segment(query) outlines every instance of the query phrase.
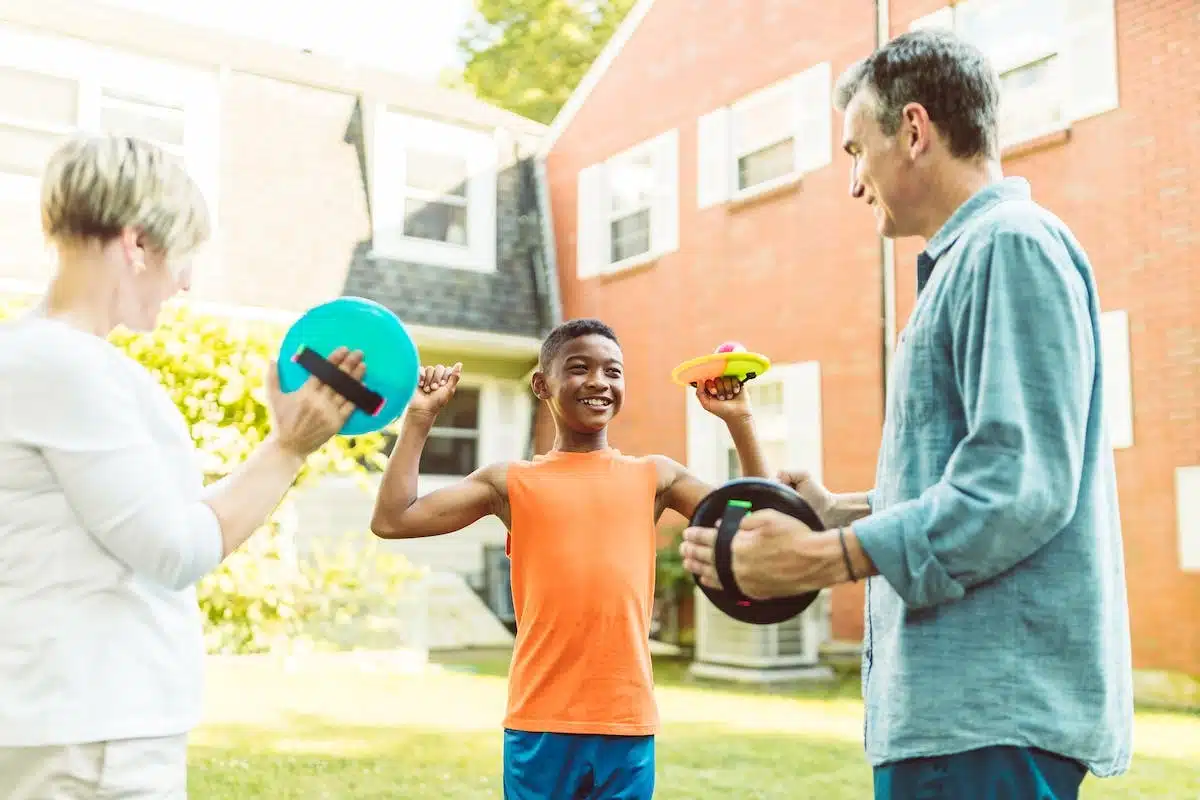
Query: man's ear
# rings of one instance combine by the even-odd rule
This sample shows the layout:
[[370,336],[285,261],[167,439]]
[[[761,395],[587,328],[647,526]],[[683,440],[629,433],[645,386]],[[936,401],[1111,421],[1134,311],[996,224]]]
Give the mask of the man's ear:
[[540,400],[548,400],[550,395],[545,375],[541,370],[535,371],[531,379],[531,387],[536,397]]
[[915,158],[927,152],[932,144],[936,131],[926,109],[921,104],[913,102],[906,105],[902,111],[901,118],[901,127],[903,134],[903,143],[911,158]]

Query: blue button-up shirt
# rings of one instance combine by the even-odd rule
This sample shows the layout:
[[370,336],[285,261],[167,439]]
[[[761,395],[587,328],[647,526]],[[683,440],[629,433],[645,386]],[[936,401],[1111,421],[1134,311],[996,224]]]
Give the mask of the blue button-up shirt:
[[1041,748],[1081,761],[1099,777],[1122,773],[1130,764],[1133,714],[1130,634],[1113,455],[1105,430],[1098,302],[1092,267],[1078,242],[1062,222],[1032,201],[1026,180],[1008,177],[979,191],[948,220],[918,259],[918,300],[896,349],[870,515],[853,526],[862,546],[881,574],[868,580],[863,669],[867,755],[873,765],[1000,744]]

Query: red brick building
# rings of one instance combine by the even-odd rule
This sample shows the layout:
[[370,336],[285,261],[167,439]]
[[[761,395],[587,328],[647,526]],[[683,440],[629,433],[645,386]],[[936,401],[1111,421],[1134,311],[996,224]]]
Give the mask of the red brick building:
[[[774,462],[813,469],[836,491],[862,490],[871,486],[882,421],[885,362],[913,303],[916,241],[881,242],[868,211],[847,195],[850,160],[839,151],[841,119],[830,107],[831,82],[853,61],[915,24],[953,26],[989,51],[1004,82],[1004,172],[1030,178],[1036,198],[1063,218],[1081,239],[1097,270],[1103,312],[1108,401],[1119,475],[1136,667],[1200,674],[1200,229],[1194,210],[1200,176],[1199,5],[1171,0],[967,0],[948,7],[940,0],[747,0],[710,4],[699,0],[642,0],[552,126],[544,145],[564,317],[599,316],[613,324],[625,344],[629,403],[614,428],[614,444],[629,452],[665,452],[713,480],[728,478],[726,443],[668,376],[674,364],[735,338],[778,365],[757,385],[755,398]],[[807,663],[804,656],[787,659],[781,633],[723,631],[723,662],[745,667]],[[861,588],[838,588],[812,633],[852,641],[862,634]]]

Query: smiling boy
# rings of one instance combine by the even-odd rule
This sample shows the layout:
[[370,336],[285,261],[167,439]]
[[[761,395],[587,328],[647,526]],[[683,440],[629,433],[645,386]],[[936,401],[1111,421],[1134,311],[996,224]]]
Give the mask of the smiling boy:
[[[668,507],[687,518],[711,488],[667,456],[631,457],[609,446],[606,429],[624,404],[625,386],[621,349],[612,329],[596,319],[571,320],[552,331],[543,344],[531,385],[537,398],[549,407],[557,431],[552,451],[531,460],[486,465],[452,485],[417,497],[419,457],[438,413],[453,396],[462,365],[425,367],[383,478],[372,520],[372,532],[385,539],[430,537],[458,531],[491,514],[508,528],[506,550],[511,559],[512,590],[517,626],[504,725],[504,796],[510,800],[652,798],[655,780],[655,737],[659,724],[649,650],[649,629],[655,581],[656,522]],[[727,423],[745,475],[768,475],[755,435],[749,405],[737,379],[723,378],[696,389],[701,406]]]

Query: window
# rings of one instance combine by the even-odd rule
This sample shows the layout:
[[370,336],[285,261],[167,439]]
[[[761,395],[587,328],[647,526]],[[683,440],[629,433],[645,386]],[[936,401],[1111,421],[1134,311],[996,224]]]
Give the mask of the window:
[[796,170],[796,116],[790,102],[792,96],[785,85],[754,96],[734,106],[732,113],[733,150],[737,179],[734,190],[740,192],[788,176]]
[[421,457],[419,472],[423,475],[466,476],[479,467],[480,413],[480,388],[460,386],[450,401],[438,416],[437,425],[431,430]]
[[[451,400],[439,415],[435,426],[430,432],[419,463],[419,473],[426,488],[442,483],[442,479],[464,477],[484,464],[521,459],[525,457],[532,418],[532,395],[526,383],[484,377],[479,383],[460,384]],[[404,417],[384,432],[384,456],[391,456]],[[372,460],[361,457],[360,462],[368,471],[379,472],[383,468]]]
[[0,64],[0,170],[4,175],[20,178],[39,178],[47,158],[56,146],[76,128],[79,112],[79,89],[77,81]]
[[108,133],[136,137],[150,141],[167,151],[182,158],[185,153],[186,112],[182,104],[166,104],[143,97],[109,88],[102,88],[100,99],[100,127]]
[[404,236],[441,242],[462,247],[467,246],[468,200],[467,194],[468,172],[468,160],[461,155],[426,152],[409,147],[405,151],[406,170]]
[[1092,0],[1086,3],[1069,0],[965,0],[914,21],[912,29],[940,27],[954,30],[987,53],[1001,80],[1000,141],[1002,149],[1068,128],[1071,122],[1118,107],[1117,57],[1115,39],[1114,0]]
[[581,171],[578,180],[577,254],[577,275],[582,279],[647,263],[678,248],[678,133],[672,130]]
[[403,261],[488,272],[496,269],[496,175],[499,150],[492,132],[472,130],[407,115],[384,108],[379,111],[375,137],[374,195],[375,199],[375,250],[378,255]]
[[651,249],[651,223],[655,177],[653,154],[647,150],[641,150],[627,156],[614,159],[609,168],[609,184],[611,205],[609,222],[611,247],[609,262],[614,264],[649,253]]
[[829,63],[824,62],[775,84],[757,90],[727,107],[717,108],[698,120],[698,206],[702,208],[755,195],[792,182],[804,175],[830,163],[832,159],[832,75]]
[[[820,376],[819,363],[806,363],[775,365],[763,376],[748,383],[746,387],[755,415],[756,430],[771,472],[791,468],[806,468],[819,477],[822,470],[822,450]],[[687,392],[687,465],[702,480],[717,484],[741,475],[739,460],[725,424],[703,409],[695,398],[693,390]]]
[[0,253],[6,272],[45,262],[46,251],[37,222],[41,176],[50,153],[66,138],[80,132],[122,132],[154,139],[182,159],[206,196],[214,222],[220,218],[217,207],[220,147],[219,93],[216,70],[202,70],[69,38],[0,23],[0,237],[5,243]]
[[[771,470],[777,471],[788,467],[788,434],[786,426],[786,409],[784,403],[784,384],[775,376],[765,377],[748,382],[745,387],[756,418],[756,427],[760,428],[758,439]],[[727,477],[731,479],[742,475],[741,465],[736,449],[730,440],[727,450]]]

